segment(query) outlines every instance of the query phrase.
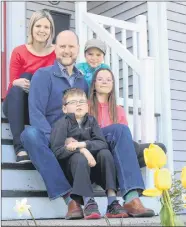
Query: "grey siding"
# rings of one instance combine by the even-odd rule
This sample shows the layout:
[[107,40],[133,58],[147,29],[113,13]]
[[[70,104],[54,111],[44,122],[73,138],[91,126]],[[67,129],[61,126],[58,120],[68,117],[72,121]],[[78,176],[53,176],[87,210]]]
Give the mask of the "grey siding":
[[[111,1],[113,2],[89,2],[88,5],[88,11],[92,13],[109,17],[122,20],[131,22],[135,22],[135,17],[139,15],[146,15],[147,17],[147,4],[146,2],[142,2],[116,1],[117,2]],[[133,52],[132,45],[132,32],[128,31],[127,30],[126,36],[127,34],[127,49],[132,52]],[[131,99],[132,95],[132,71],[130,67],[129,68],[129,96]],[[120,96],[122,96],[122,64],[120,64]],[[119,29],[116,29],[116,37],[120,42],[121,40],[121,33]],[[122,63],[121,60],[120,63]]]
[[169,56],[170,71],[171,89],[171,98],[172,120],[173,139],[174,159],[174,163],[175,171],[181,171],[182,167],[186,165],[186,2],[167,2],[167,18],[168,34]]
[[27,27],[28,29],[28,26],[29,20],[33,12],[37,10],[46,9],[55,11],[68,14],[71,15],[70,26],[70,27],[73,31],[75,28],[75,13],[74,15],[75,10],[75,6],[74,2],[62,1],[57,5],[53,5],[47,1],[43,2],[41,1],[35,2],[37,1],[28,1],[30,2],[26,2],[26,11]]

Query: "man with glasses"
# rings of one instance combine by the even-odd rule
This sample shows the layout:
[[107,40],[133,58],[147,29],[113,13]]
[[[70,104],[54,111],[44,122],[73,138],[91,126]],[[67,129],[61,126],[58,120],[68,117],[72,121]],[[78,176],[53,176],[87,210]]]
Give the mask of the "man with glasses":
[[68,212],[65,219],[76,219],[83,218],[83,213],[81,208],[75,201],[70,198],[71,187],[64,174],[55,156],[49,147],[50,147],[50,139],[51,129],[56,121],[63,115],[62,108],[62,99],[64,91],[73,87],[81,88],[88,96],[88,86],[82,75],[74,65],[79,51],[79,43],[77,35],[74,32],[66,30],[58,34],[55,46],[56,60],[54,65],[38,69],[32,79],[29,92],[29,114],[31,126],[27,127],[23,132],[21,136],[21,140],[33,164],[41,175],[44,181],[48,194],[50,200],[57,199],[55,198],[63,197],[68,207]]

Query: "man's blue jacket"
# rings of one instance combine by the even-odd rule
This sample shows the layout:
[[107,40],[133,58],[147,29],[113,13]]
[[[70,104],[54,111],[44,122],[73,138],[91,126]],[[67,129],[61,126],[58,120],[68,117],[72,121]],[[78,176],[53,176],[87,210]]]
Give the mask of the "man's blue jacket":
[[[62,108],[62,100],[63,94],[65,90],[71,88],[71,87],[66,77],[62,73],[56,60],[54,65],[46,67],[41,68],[36,71],[32,78],[30,87],[29,92],[29,112],[30,124],[44,132],[49,141],[52,125],[63,115]],[[74,71],[77,75],[75,79],[73,87],[80,88],[84,90],[88,96],[88,85],[82,74],[75,67]]]

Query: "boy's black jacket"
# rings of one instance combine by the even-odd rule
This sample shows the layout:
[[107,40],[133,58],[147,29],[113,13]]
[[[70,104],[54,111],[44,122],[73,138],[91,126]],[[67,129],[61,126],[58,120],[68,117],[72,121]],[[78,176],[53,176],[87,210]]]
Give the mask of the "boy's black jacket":
[[51,141],[50,139],[51,144],[51,148],[58,160],[59,159],[64,159],[70,156],[75,152],[79,152],[79,148],[72,152],[68,151],[65,147],[65,142],[66,138],[71,137],[72,137],[78,141],[78,142],[82,142],[82,141],[86,142],[86,148],[94,155],[102,149],[108,149],[108,145],[107,144],[104,136],[96,120],[93,116],[91,116],[88,114],[85,115],[81,123],[81,129],[78,124],[78,123],[75,118],[75,114],[71,114],[67,114],[57,121],[54,126],[51,133]]

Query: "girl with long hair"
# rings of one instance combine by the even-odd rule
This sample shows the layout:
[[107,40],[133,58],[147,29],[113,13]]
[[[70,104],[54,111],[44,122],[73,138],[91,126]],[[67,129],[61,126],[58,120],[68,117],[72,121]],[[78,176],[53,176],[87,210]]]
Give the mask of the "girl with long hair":
[[144,184],[141,172],[136,153],[130,130],[127,121],[124,109],[116,104],[115,85],[115,81],[114,76],[111,70],[107,69],[99,68],[94,75],[92,82],[90,91],[89,104],[89,113],[94,116],[97,120],[100,126],[108,144],[111,152],[113,156],[117,172],[117,177],[121,194],[123,198],[124,202],[123,206],[129,216],[136,217],[150,217],[155,215],[154,211],[150,209],[144,207],[139,197],[141,193],[144,189]]

